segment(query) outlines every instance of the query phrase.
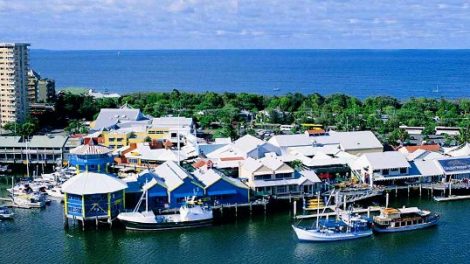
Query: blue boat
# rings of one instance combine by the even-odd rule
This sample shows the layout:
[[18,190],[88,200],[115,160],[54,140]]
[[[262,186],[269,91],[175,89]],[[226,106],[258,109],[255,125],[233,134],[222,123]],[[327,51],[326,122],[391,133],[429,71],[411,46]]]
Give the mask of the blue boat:
[[437,214],[426,210],[422,210],[416,207],[404,208],[397,209],[393,208],[386,208],[382,209],[379,216],[375,216],[373,220],[374,224],[373,228],[375,232],[383,233],[400,232],[421,229],[433,226],[437,224],[440,218],[441,217]]

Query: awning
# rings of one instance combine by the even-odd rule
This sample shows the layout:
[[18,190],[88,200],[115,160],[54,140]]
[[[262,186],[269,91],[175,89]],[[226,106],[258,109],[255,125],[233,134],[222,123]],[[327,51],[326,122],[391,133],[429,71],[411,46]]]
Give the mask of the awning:
[[237,191],[232,189],[228,190],[220,190],[208,191],[208,195],[230,195],[237,194]]
[[169,195],[165,192],[150,192],[148,193],[149,197],[165,197]]
[[204,194],[200,191],[198,191],[196,192],[180,193],[175,193],[173,196],[173,197],[178,198],[188,197],[197,196],[201,196]]

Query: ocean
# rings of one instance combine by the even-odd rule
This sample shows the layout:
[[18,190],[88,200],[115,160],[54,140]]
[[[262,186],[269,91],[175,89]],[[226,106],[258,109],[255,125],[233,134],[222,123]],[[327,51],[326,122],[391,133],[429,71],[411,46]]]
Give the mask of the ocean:
[[315,93],[326,95],[337,93],[343,93],[361,98],[380,95],[388,95],[403,99],[412,97],[455,98],[470,97],[470,50],[166,50],[80,51],[65,51],[31,50],[30,66],[44,77],[55,79],[57,88],[72,87],[83,87],[124,94],[133,92],[168,91],[175,89],[192,92],[212,91],[217,92],[245,92],[272,95],[279,95],[291,92],[298,92],[306,94]]

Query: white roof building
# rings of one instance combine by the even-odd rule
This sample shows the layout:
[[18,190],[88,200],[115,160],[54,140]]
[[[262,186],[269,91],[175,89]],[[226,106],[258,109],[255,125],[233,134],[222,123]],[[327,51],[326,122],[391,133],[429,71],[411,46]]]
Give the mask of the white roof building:
[[470,143],[466,143],[459,146],[444,149],[444,153],[449,156],[455,157],[470,156]]
[[340,132],[330,131],[329,135],[314,137],[313,139],[315,144],[320,146],[331,145],[338,145],[341,150],[356,155],[365,153],[382,152],[383,150],[383,146],[374,134],[370,131],[362,131]]
[[164,179],[164,182],[166,186],[167,186],[169,191],[171,191],[177,188],[184,183],[184,179],[191,177],[186,170],[185,170],[173,161],[169,161],[160,165],[154,169],[154,173],[158,175],[160,177]]
[[127,184],[123,181],[113,176],[105,174],[89,172],[83,172],[71,178],[65,182],[62,186],[62,191],[65,193],[80,195],[103,194],[108,193],[112,193],[123,190],[127,188]]
[[194,154],[194,152],[189,148],[182,148],[181,151],[163,148],[157,149],[152,149],[149,143],[137,143],[136,146],[137,148],[125,154],[125,157],[130,160],[135,159],[139,159],[142,161],[158,162],[157,163],[169,161],[174,161],[176,162],[186,160],[188,157],[188,153],[185,152],[186,149]]

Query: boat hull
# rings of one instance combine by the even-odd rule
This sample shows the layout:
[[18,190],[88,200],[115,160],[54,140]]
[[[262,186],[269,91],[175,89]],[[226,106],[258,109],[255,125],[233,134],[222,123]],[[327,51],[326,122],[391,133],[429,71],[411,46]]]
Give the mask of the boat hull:
[[297,236],[298,240],[302,242],[329,242],[349,240],[357,239],[372,236],[373,232],[372,230],[359,231],[355,232],[345,233],[339,233],[327,234],[319,232],[315,230],[308,230],[297,227],[293,225],[292,227]]
[[157,223],[146,223],[140,222],[130,221],[119,219],[121,223],[125,226],[125,228],[129,230],[146,231],[158,231],[169,230],[182,229],[202,227],[208,226],[212,225],[212,219],[207,219],[192,221],[175,222]]
[[374,226],[374,232],[383,233],[388,233],[401,232],[417,230],[431,227],[437,225],[438,221],[439,223],[439,218],[438,218],[434,220],[426,223],[413,225],[408,226],[396,227],[392,228],[390,227],[386,228],[382,228],[375,225]]

